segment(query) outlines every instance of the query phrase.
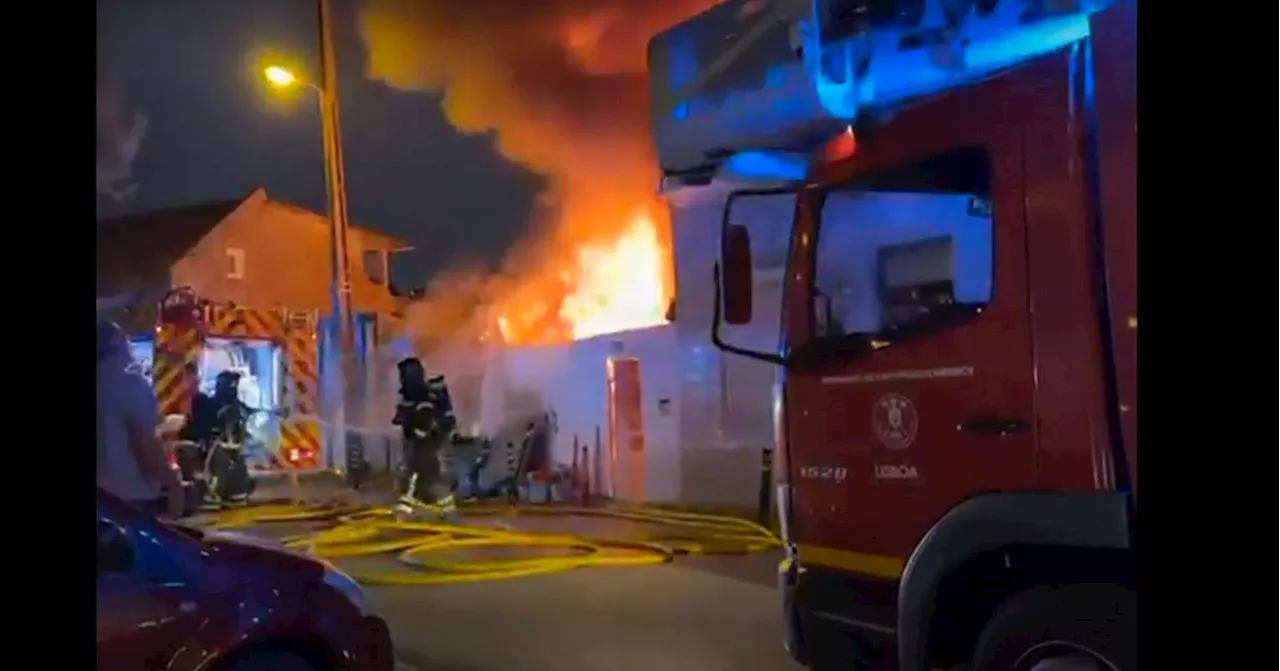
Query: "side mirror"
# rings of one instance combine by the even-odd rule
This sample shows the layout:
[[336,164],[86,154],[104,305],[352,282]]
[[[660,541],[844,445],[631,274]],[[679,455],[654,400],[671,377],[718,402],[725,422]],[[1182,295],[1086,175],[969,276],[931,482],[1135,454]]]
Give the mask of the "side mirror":
[[725,229],[722,252],[724,318],[726,323],[733,325],[747,324],[752,320],[753,298],[753,282],[751,245],[748,230],[745,226],[729,224]]
[[128,571],[132,566],[134,558],[134,551],[128,535],[118,525],[106,520],[99,520],[97,532],[97,573],[101,575],[107,573],[115,573]]

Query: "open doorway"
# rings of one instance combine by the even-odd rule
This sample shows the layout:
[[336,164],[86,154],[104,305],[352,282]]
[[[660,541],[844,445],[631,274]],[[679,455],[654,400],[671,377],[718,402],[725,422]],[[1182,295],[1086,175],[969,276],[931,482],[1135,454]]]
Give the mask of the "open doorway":
[[246,462],[252,471],[271,470],[280,440],[279,409],[282,401],[281,394],[283,370],[281,347],[268,339],[206,338],[199,366],[199,391],[207,395],[213,392],[217,375],[230,369],[240,374],[238,393],[240,401],[251,409],[264,411],[252,413],[247,422],[248,440],[244,448]]

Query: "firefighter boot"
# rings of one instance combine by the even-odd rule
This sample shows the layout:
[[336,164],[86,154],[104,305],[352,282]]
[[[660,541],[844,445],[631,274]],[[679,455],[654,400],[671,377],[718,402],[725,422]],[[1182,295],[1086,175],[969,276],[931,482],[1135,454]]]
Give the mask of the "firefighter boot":
[[417,484],[418,477],[418,473],[410,473],[404,492],[399,498],[393,512],[400,516],[409,516],[413,515],[415,511],[422,507],[422,503],[414,496],[415,489]]
[[455,475],[454,456],[453,451],[447,441],[442,441],[435,451],[437,462],[437,478],[431,489],[434,496],[436,511],[442,520],[454,523],[458,521],[458,512],[456,496],[457,482]]
[[442,521],[453,523],[459,522],[457,503],[454,493],[450,492],[441,497],[436,498],[433,508],[435,513],[439,516]]

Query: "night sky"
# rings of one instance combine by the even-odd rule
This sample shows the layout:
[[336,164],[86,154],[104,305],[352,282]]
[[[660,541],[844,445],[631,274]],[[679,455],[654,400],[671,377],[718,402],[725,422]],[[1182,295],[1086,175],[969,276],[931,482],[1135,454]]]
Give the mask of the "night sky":
[[[311,91],[282,92],[267,88],[260,67],[278,59],[311,78],[319,79],[319,53],[314,0],[176,3],[171,0],[131,0],[99,4],[98,75],[121,94],[126,104],[149,117],[149,128],[133,167],[138,191],[122,204],[99,198],[99,216],[239,197],[262,185],[274,197],[324,213],[324,176],[320,127],[315,97]],[[403,93],[363,77],[365,50],[358,36],[352,2],[334,2],[349,216],[354,224],[405,239],[418,249],[395,260],[392,280],[402,286],[418,286],[456,260],[479,258],[495,262],[523,230],[541,180],[497,156],[489,136],[462,136],[444,120],[436,93]]]

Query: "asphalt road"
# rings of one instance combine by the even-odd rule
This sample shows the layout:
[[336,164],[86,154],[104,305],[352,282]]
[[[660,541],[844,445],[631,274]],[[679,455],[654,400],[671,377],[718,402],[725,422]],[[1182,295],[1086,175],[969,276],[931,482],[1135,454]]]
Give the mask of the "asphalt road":
[[[580,569],[568,572],[508,580],[432,586],[377,586],[367,588],[373,605],[388,622],[397,648],[399,671],[632,671],[800,671],[782,648],[783,625],[775,574],[778,555],[680,558],[676,563],[654,566]],[[478,523],[597,536],[627,534],[635,529],[614,520],[546,520],[537,517]],[[338,560],[338,565],[353,571],[409,570],[389,557]],[[304,530],[293,525],[273,526],[256,530],[267,537],[291,534]]]
[[776,590],[732,573],[743,568],[681,564],[663,566],[585,570],[497,582],[424,587],[374,587],[369,590],[374,605],[387,620],[396,642],[401,671],[623,671],[663,669],[669,671],[798,671],[781,647],[782,626]]

